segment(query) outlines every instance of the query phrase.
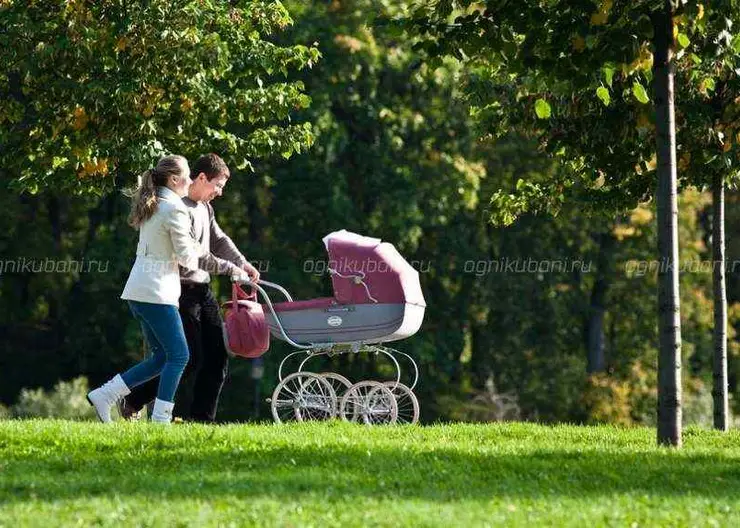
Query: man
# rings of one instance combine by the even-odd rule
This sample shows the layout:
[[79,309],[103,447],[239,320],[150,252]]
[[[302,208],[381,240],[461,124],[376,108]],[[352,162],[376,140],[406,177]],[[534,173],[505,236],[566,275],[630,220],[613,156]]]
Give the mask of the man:
[[[214,422],[219,398],[227,374],[228,358],[224,343],[219,305],[210,288],[210,273],[242,276],[246,273],[253,281],[259,280],[259,271],[248,262],[232,241],[218,226],[210,201],[221,195],[230,175],[229,169],[221,158],[215,154],[207,154],[198,159],[191,171],[192,182],[187,197],[182,198],[190,213],[192,233],[195,238],[209,253],[199,261],[199,270],[180,269],[181,291],[179,302],[179,311],[184,327],[190,353],[190,360],[184,374],[186,376],[197,370],[189,418],[194,421]],[[122,417],[126,419],[136,419],[140,410],[157,395],[158,377],[133,390],[122,402],[119,409]]]

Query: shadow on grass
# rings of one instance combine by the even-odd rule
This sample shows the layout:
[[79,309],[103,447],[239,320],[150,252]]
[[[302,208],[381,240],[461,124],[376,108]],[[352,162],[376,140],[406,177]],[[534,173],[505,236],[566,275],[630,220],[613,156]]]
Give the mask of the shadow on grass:
[[668,497],[685,495],[737,500],[740,495],[740,465],[731,457],[700,455],[667,456],[660,453],[611,453],[592,451],[580,453],[539,450],[510,455],[465,453],[449,450],[368,449],[344,445],[318,447],[272,446],[264,443],[240,447],[203,444],[199,452],[197,446],[158,446],[154,445],[123,448],[105,444],[81,446],[79,451],[48,451],[42,456],[38,452],[10,453],[0,445],[0,503],[29,500],[57,500],[116,495],[120,497],[144,495],[173,498],[193,497],[202,500],[229,497],[248,499],[271,497],[281,500],[299,500],[301,496],[319,497],[330,502],[366,497],[371,498],[395,497],[436,501],[477,500],[485,501],[501,497],[517,498],[610,496],[624,492]]

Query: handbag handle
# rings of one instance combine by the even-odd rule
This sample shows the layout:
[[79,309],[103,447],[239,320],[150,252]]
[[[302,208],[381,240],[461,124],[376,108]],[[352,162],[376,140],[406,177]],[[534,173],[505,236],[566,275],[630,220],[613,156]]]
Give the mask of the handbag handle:
[[236,302],[238,300],[243,300],[256,301],[257,299],[256,289],[252,287],[249,288],[249,293],[247,293],[243,290],[239,284],[233,282],[232,287],[232,302]]
[[250,287],[250,293],[246,293],[237,283],[232,283],[232,297],[231,302],[224,303],[224,308],[229,308],[238,309],[239,305],[238,300],[257,301],[257,294],[256,289]]

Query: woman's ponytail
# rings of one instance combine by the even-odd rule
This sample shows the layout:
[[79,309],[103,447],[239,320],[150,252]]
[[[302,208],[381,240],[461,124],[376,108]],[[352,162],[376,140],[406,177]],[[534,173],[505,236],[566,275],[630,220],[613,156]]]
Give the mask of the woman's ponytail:
[[138,183],[135,189],[126,192],[132,199],[131,209],[128,219],[128,224],[137,229],[157,212],[158,204],[157,187],[166,186],[170,175],[182,176],[184,165],[187,169],[187,161],[184,157],[177,155],[168,155],[159,160],[156,168],[149,169],[138,177]]
[[135,190],[131,193],[132,201],[131,210],[128,219],[128,224],[137,229],[156,212],[158,204],[157,201],[156,187],[154,181],[155,169],[149,169],[138,177],[138,184]]

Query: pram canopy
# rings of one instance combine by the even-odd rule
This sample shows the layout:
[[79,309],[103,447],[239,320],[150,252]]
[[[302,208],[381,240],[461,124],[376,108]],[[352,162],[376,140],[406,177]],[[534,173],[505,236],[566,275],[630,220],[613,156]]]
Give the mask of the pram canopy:
[[335,298],[339,304],[398,303],[410,303],[421,306],[426,306],[421,289],[418,273],[400,254],[393,245],[376,238],[372,238],[342,230],[328,235],[323,239],[329,258],[328,268],[331,277]]
[[[318,343],[378,343],[402,339],[414,334],[421,325],[426,305],[422,292],[418,273],[400,254],[392,244],[373,238],[342,230],[327,235],[323,239],[329,258],[327,269],[331,276],[334,296],[307,300],[278,303],[274,304],[275,312],[289,337],[295,341]],[[274,316],[268,311],[268,323],[274,336],[281,338]]]

